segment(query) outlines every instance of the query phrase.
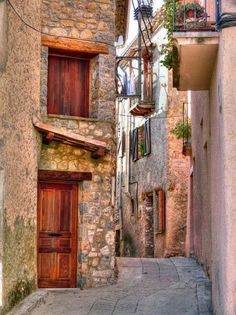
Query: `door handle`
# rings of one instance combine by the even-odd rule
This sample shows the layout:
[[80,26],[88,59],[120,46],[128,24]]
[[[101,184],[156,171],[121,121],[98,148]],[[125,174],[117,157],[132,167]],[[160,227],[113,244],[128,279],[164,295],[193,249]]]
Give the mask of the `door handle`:
[[58,233],[49,233],[48,236],[51,237],[59,237],[63,235],[59,233]]

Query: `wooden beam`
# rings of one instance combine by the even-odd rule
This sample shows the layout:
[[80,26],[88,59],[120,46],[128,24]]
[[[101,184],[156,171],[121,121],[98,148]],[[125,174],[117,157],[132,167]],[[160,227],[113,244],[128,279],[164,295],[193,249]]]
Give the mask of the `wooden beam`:
[[84,149],[93,152],[98,150],[99,149],[104,149],[106,153],[109,149],[109,147],[106,142],[98,140],[93,139],[88,137],[82,136],[78,134],[67,131],[64,130],[55,126],[47,124],[41,121],[36,117],[34,115],[33,119],[33,123],[35,127],[43,133],[47,135],[48,133],[54,134],[54,140],[68,143],[69,144],[79,146]]
[[38,173],[38,177],[39,181],[61,180],[64,181],[75,181],[92,180],[92,173],[90,172],[77,172],[61,171],[41,170],[39,170]]
[[48,132],[48,133],[44,135],[43,140],[43,141],[45,144],[49,144],[54,138],[54,133],[50,132]]
[[46,35],[42,35],[41,40],[43,46],[46,46],[50,48],[64,50],[78,52],[92,54],[109,54],[109,47],[107,44],[93,41],[87,41],[76,39],[72,39],[61,37],[52,36]]
[[104,149],[100,148],[96,151],[91,153],[91,157],[94,159],[97,159],[104,156],[106,153],[106,151]]

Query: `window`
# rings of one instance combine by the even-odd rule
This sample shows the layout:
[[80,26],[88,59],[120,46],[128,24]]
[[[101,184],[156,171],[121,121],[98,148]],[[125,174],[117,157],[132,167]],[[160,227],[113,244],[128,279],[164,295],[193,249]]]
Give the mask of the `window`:
[[135,161],[144,157],[145,156],[149,155],[151,152],[151,132],[150,119],[149,119],[145,121],[144,125],[141,126],[132,130],[131,137],[131,150],[132,160]]
[[144,124],[144,154],[145,156],[150,154],[151,152],[151,132],[150,119],[148,119]]
[[126,146],[125,139],[125,131],[123,127],[122,129],[119,136],[118,149],[118,157],[122,157],[120,158],[124,157],[125,153],[125,144]]
[[80,56],[60,52],[52,50],[49,51],[48,70],[48,105],[47,110],[48,114],[53,114],[85,117],[89,117],[89,59]]
[[131,137],[131,150],[132,160],[134,161],[138,160],[138,129],[136,128],[132,130]]

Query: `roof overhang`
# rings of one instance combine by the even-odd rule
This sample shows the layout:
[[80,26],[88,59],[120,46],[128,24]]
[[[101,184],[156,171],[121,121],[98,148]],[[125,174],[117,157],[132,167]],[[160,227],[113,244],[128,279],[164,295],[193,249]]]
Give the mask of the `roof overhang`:
[[49,142],[54,141],[58,141],[65,144],[78,147],[91,152],[93,158],[98,158],[104,156],[110,149],[109,145],[105,142],[99,140],[93,139],[74,133],[70,132],[58,127],[45,123],[38,119],[39,118],[33,117],[33,124],[43,135],[44,142],[48,144]]
[[129,111],[133,116],[143,116],[150,115],[153,111],[154,113],[155,107],[155,103],[138,103],[131,107]]
[[173,70],[174,87],[181,91],[193,90],[194,91],[204,90],[208,90],[210,86],[213,71],[218,50],[219,40],[219,34],[216,32],[202,32],[177,32],[173,34],[175,40],[174,53],[176,61],[174,65]]

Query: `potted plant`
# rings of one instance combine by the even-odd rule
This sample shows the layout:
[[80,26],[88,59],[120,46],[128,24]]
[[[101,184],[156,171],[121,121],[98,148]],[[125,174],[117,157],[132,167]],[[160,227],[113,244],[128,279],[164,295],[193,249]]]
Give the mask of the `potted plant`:
[[186,140],[188,141],[184,141],[183,146],[183,147],[182,151],[183,155],[188,156],[192,156],[192,147],[191,140]]
[[191,121],[189,120],[187,121],[183,121],[185,122],[179,121],[180,122],[176,123],[175,128],[171,130],[171,133],[176,136],[177,139],[184,139],[186,140],[190,138],[191,136]]
[[183,139],[183,149],[182,151],[183,155],[187,156],[191,156],[192,154],[191,135],[191,122],[190,120],[182,122],[183,121],[181,121],[176,124],[174,129],[171,130],[171,133],[174,134],[177,139]]
[[187,18],[191,18],[195,17],[197,18],[202,17],[204,13],[204,8],[198,3],[195,2],[191,3],[187,3],[181,6],[180,8],[180,12],[183,18],[185,15]]

